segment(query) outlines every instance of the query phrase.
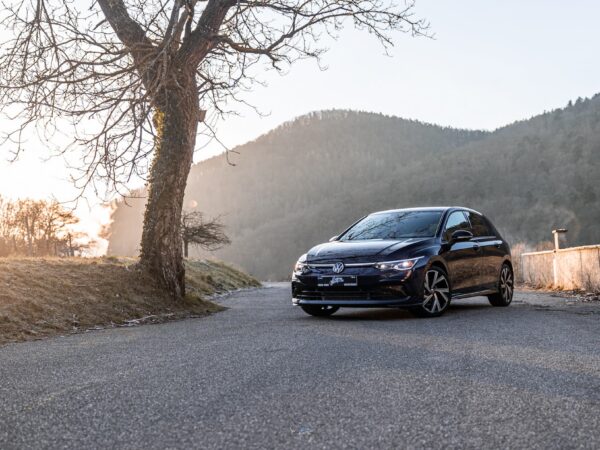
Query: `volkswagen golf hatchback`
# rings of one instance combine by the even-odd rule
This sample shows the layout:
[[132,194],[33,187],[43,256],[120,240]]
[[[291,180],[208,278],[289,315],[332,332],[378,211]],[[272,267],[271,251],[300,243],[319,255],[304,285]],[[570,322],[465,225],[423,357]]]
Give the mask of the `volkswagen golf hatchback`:
[[419,316],[434,317],[445,313],[452,299],[486,295],[493,306],[508,306],[513,299],[514,279],[509,246],[489,220],[477,211],[462,207],[429,207],[392,210],[373,213],[361,219],[327,243],[317,245],[299,258],[292,272],[292,302],[312,316],[329,316],[342,307],[406,307]]

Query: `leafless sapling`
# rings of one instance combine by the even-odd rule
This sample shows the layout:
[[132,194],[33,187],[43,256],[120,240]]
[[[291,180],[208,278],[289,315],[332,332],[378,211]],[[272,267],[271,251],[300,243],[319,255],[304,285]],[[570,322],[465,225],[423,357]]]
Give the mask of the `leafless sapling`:
[[231,243],[229,238],[225,233],[224,226],[219,217],[210,219],[205,219],[203,214],[198,211],[185,211],[182,213],[181,226],[181,233],[183,245],[184,257],[189,257],[189,249],[190,245],[198,246],[204,250],[213,251]]

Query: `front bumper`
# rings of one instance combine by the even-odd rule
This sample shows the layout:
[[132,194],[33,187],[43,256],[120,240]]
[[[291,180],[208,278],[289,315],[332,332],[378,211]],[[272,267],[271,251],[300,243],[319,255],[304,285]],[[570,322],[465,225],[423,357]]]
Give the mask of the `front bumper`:
[[293,298],[292,302],[294,306],[313,305],[346,307],[365,308],[386,308],[384,307],[397,308],[417,306],[422,303],[411,297],[406,298],[383,300],[357,299],[330,299],[312,300]]
[[356,276],[357,286],[324,287],[319,285],[319,277],[328,274],[324,272],[315,272],[299,275],[292,275],[292,304],[298,306],[307,305],[313,305],[366,308],[371,307],[409,307],[421,305],[421,295],[423,268],[421,267],[402,273],[392,271],[382,272],[370,266],[370,268],[363,268],[347,269],[343,274]]

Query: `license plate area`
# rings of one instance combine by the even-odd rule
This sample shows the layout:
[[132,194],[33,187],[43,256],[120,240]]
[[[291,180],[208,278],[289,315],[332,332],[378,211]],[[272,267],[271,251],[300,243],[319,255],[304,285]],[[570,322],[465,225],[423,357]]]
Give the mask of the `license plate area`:
[[357,287],[357,276],[345,275],[334,275],[332,276],[320,276],[318,279],[318,287]]

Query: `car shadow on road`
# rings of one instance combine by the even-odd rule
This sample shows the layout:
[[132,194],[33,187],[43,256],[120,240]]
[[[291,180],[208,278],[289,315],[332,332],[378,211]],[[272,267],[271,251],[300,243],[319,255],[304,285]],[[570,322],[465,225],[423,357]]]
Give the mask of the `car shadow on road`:
[[[369,320],[383,321],[390,320],[422,320],[422,318],[414,316],[411,312],[405,309],[384,308],[372,309],[358,309],[342,308],[332,316],[328,318],[331,320],[346,321]],[[451,305],[442,317],[446,316],[450,316],[456,313],[463,313],[467,311],[475,311],[479,310],[492,309],[490,305],[478,303],[460,303]]]
[[385,308],[377,309],[352,309],[349,308],[340,310],[330,317],[331,320],[344,321],[367,320],[388,320],[411,319],[415,318],[409,311],[400,309],[389,309]]
[[485,309],[493,310],[494,308],[488,303],[476,303],[467,302],[463,303],[451,303],[449,308],[447,312],[456,312],[472,310],[487,310]]

